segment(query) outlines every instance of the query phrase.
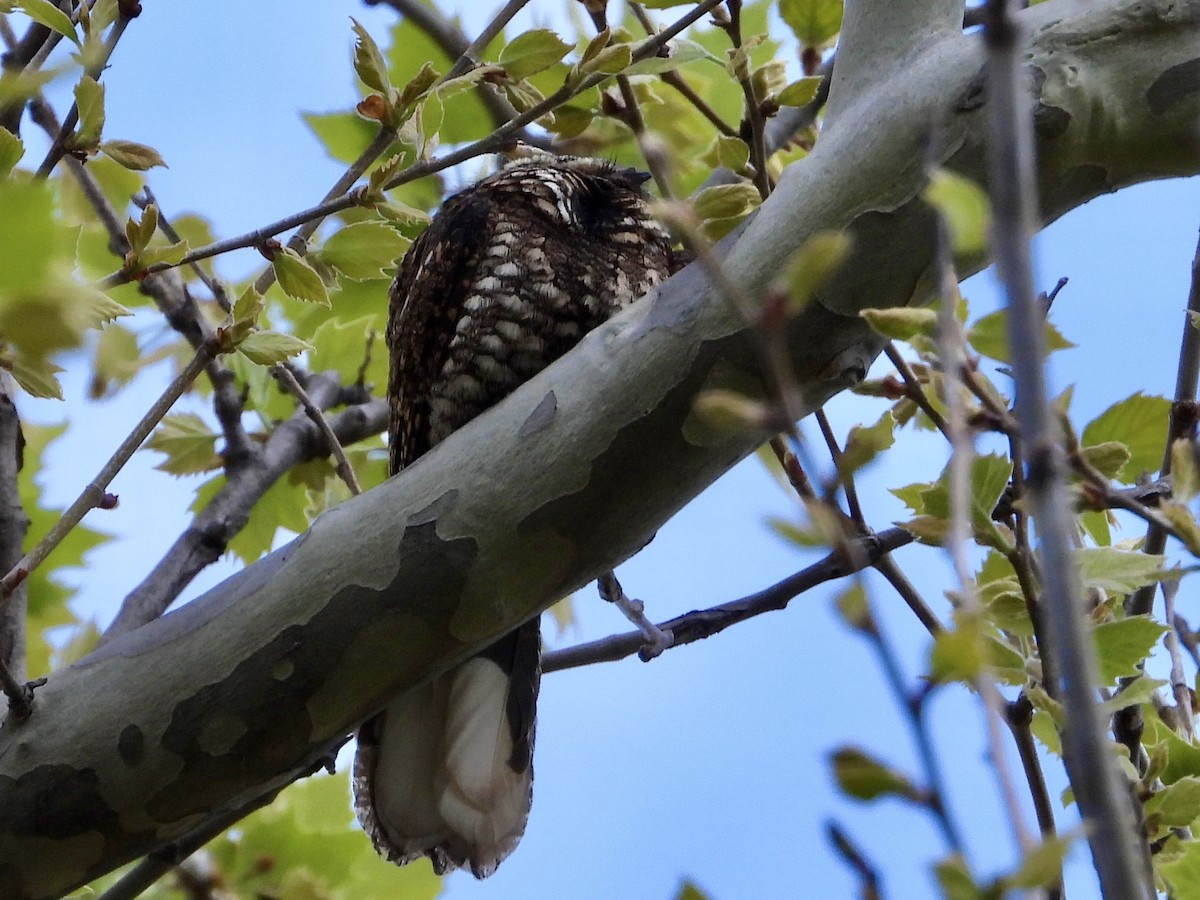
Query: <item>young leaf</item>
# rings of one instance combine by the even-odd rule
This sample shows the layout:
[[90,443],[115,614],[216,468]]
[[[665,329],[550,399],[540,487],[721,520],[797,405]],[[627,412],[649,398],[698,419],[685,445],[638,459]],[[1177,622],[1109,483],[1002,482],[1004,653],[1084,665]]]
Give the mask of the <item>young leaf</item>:
[[738,182],[733,184],[719,185],[702,190],[696,195],[693,205],[695,211],[698,216],[705,219],[731,216],[746,213],[761,203],[761,197],[753,185],[747,182]]
[[273,365],[313,349],[310,344],[294,336],[277,332],[264,330],[251,333],[236,348],[250,360],[261,365]]
[[1093,640],[1097,651],[1102,682],[1109,685],[1120,678],[1139,674],[1139,665],[1150,653],[1156,643],[1167,629],[1147,616],[1132,616],[1122,620],[1098,624],[1092,631]]
[[923,307],[894,307],[885,309],[865,309],[860,311],[860,315],[870,324],[872,328],[884,336],[893,339],[907,341],[917,336],[932,336],[936,327],[937,315],[935,310]]
[[[994,313],[981,317],[967,330],[966,337],[968,341],[976,351],[983,355],[1010,365],[1012,360],[1008,342],[1006,310],[1000,310]],[[1055,326],[1048,321],[1043,324],[1044,344],[1048,353],[1077,346],[1065,338]]]
[[162,452],[167,458],[155,468],[175,475],[192,474],[217,469],[222,462],[215,452],[216,435],[200,417],[192,412],[165,415],[159,427],[146,443],[146,447]]
[[69,17],[48,0],[20,0],[19,6],[30,18],[72,41],[77,46],[81,46],[79,38]]
[[353,31],[355,35],[354,68],[360,79],[367,87],[386,96],[391,92],[391,86],[386,62],[375,41],[363,26],[355,19],[351,18]]
[[167,165],[156,149],[143,144],[126,140],[111,140],[100,143],[99,150],[123,167],[133,171],[145,171],[154,167],[163,167],[167,169]]
[[1165,556],[1122,550],[1110,547],[1076,549],[1073,554],[1079,565],[1081,580],[1086,588],[1122,594],[1129,594],[1144,586],[1168,579],[1178,577],[1179,573],[1164,568]]
[[319,303],[325,306],[331,306],[327,290],[318,273],[302,258],[289,248],[284,248],[277,252],[272,263],[275,275],[282,290],[291,298],[302,301]]
[[500,53],[499,61],[511,79],[517,81],[548,68],[563,59],[573,46],[562,41],[555,32],[547,29],[535,29],[519,35],[506,45]]
[[956,253],[972,255],[984,253],[987,242],[987,234],[990,223],[990,208],[986,194],[981,187],[972,181],[945,169],[938,169],[922,193],[924,199],[943,216]]
[[6,129],[0,127],[0,179],[6,179],[24,153],[24,145],[21,139]]
[[105,122],[105,112],[104,103],[105,87],[89,76],[84,75],[76,86],[74,91],[78,113],[78,123],[75,135],[71,138],[71,147],[90,150],[98,144]]
[[813,235],[788,259],[784,269],[783,284],[787,293],[790,308],[794,311],[802,310],[815,294],[841,266],[850,250],[851,238],[843,232],[823,231]]
[[832,753],[831,759],[835,776],[841,788],[846,794],[861,800],[872,800],[882,796],[895,795],[912,799],[919,799],[920,793],[907,777],[857,748],[843,747]]
[[894,441],[895,420],[890,410],[885,412],[873,426],[854,425],[848,434],[845,447],[842,454],[843,469],[847,472],[855,472],[871,461],[881,452],[891,447]]
[[1139,392],[1128,398],[1113,405],[1086,426],[1081,437],[1081,444],[1086,447],[1114,440],[1125,445],[1130,451],[1130,460],[1116,476],[1122,483],[1133,483],[1141,474],[1159,471],[1164,454],[1171,401],[1162,396],[1147,396]]
[[1186,827],[1200,817],[1200,778],[1193,776],[1187,776],[1155,792],[1145,804],[1145,816],[1160,827]]
[[62,386],[55,375],[65,369],[46,360],[16,351],[7,362],[0,354],[0,368],[8,368],[20,387],[33,397],[63,400]]
[[843,11],[843,0],[779,0],[779,15],[791,29],[802,46],[821,48],[830,43],[840,31]]
[[802,107],[807,106],[815,97],[822,79],[815,76],[800,79],[785,86],[775,97],[776,102],[781,106]]
[[410,242],[396,230],[380,222],[365,221],[349,225],[332,234],[321,249],[320,256],[324,261],[352,279],[361,280],[380,278],[405,251]]
[[660,74],[674,70],[685,64],[699,60],[704,60],[723,66],[723,62],[698,43],[682,39],[676,39],[666,44],[667,56],[652,55],[625,68],[625,74],[629,75]]
[[157,230],[159,221],[158,209],[156,204],[152,203],[147,205],[140,220],[136,221],[132,218],[127,220],[125,228],[126,237],[133,251],[139,254],[147,247]]

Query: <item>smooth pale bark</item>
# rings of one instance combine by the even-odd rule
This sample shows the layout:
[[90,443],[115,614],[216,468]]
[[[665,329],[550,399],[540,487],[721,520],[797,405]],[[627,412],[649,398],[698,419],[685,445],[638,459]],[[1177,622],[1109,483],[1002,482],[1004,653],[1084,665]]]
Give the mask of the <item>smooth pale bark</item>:
[[[588,337],[576,351],[440,445],[401,476],[321,516],[310,531],[178,611],[120,638],[48,680],[29,721],[0,728],[0,897],[42,899],[67,891],[312,768],[353,726],[395,694],[452,665],[638,550],[675,511],[758,445],[764,434],[716,432],[691,413],[695,393],[711,386],[758,391],[757,364],[745,327],[695,264],[656,293]],[[832,120],[811,156],[790,168],[756,218],[723,249],[727,274],[748,296],[759,296],[794,250],[817,230],[846,228],[855,238],[852,259],[789,329],[790,347],[806,407],[810,410],[863,375],[882,345],[855,314],[859,309],[927,300],[935,235],[930,212],[919,199],[931,127],[936,131],[937,160],[983,181],[983,50],[977,38],[939,27],[923,33],[918,54],[895,51],[893,60],[846,56],[848,64],[877,67],[875,79],[844,72],[844,94],[831,94]],[[1196,123],[1200,115],[1200,2],[1050,2],[1022,14],[1035,42],[1030,64],[1044,221],[1127,183],[1200,171]],[[984,261],[963,260],[964,275]]]

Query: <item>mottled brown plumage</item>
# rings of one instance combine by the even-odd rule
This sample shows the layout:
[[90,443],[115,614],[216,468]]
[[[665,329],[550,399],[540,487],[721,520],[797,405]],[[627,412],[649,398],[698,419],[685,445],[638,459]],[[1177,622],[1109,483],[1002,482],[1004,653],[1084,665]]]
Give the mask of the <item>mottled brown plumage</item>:
[[[584,334],[664,280],[673,268],[670,238],[651,216],[641,187],[645,174],[593,159],[545,156],[514,163],[446,201],[428,229],[408,250],[391,290],[387,338],[392,361],[389,382],[391,472],[398,472],[459,427],[500,400],[574,346]],[[401,696],[361,729],[355,768],[356,808],[378,851],[400,864],[427,855],[439,873],[465,865],[478,877],[487,877],[515,846],[524,831],[532,791],[532,754],[540,660],[540,636],[536,618],[446,675]]]

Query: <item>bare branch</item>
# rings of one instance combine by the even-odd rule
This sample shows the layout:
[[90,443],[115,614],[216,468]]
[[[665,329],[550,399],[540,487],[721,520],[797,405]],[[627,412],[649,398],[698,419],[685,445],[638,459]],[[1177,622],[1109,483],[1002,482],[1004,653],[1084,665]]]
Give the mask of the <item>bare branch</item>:
[[1009,338],[1018,393],[1017,411],[1028,466],[1026,490],[1041,541],[1042,576],[1050,602],[1042,605],[1049,639],[1045,652],[1055,659],[1066,723],[1063,739],[1066,764],[1084,821],[1104,896],[1110,900],[1154,897],[1144,845],[1137,831],[1124,778],[1107,746],[1101,714],[1096,701],[1097,665],[1085,618],[1080,585],[1072,557],[1061,443],[1048,401],[1044,377],[1044,347],[1042,319],[1034,291],[1029,242],[1036,220],[1031,107],[1022,87],[1024,75],[1024,39],[1003,0],[990,0],[984,34],[988,51],[989,185],[994,216],[993,249],[1008,303]]
[[[817,585],[844,577],[871,565],[877,560],[915,540],[910,533],[899,528],[891,528],[877,534],[850,541],[856,552],[834,551],[818,562],[761,591],[731,602],[688,613],[659,624],[658,628],[674,636],[673,646],[679,646],[710,637],[738,623],[767,612],[785,609],[792,599]],[[642,631],[634,631],[548,653],[543,656],[543,671],[547,673],[602,662],[616,661],[638,653],[646,638]]]

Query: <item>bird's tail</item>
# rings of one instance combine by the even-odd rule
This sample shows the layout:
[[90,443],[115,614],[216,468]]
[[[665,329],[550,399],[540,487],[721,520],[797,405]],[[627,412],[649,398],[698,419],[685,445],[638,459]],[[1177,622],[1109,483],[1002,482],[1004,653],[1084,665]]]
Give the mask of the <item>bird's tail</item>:
[[532,759],[540,669],[540,630],[535,618],[451,671],[398,697],[360,729],[354,769],[355,806],[360,822],[380,853],[400,865],[428,855],[439,875],[459,867],[468,867],[477,878],[488,877],[516,846],[524,832],[532,797]]

